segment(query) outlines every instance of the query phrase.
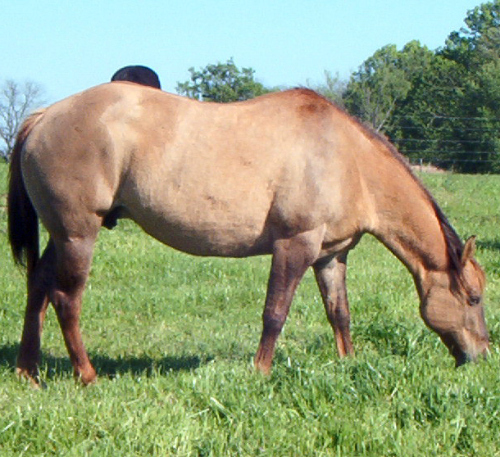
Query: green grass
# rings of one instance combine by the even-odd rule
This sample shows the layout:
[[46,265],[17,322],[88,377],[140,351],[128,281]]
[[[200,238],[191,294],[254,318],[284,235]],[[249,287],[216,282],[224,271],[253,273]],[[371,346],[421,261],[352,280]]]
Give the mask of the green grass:
[[[486,311],[493,349],[489,360],[455,369],[453,361],[436,335],[425,327],[419,316],[417,296],[409,273],[384,247],[367,236],[350,255],[348,279],[356,357],[339,361],[312,273],[308,272],[295,298],[287,324],[279,340],[272,377],[266,379],[252,371],[252,359],[260,336],[262,311],[270,259],[265,257],[240,260],[189,257],[161,245],[124,220],[115,230],[101,232],[83,310],[82,326],[87,349],[100,375],[98,384],[85,388],[75,383],[53,310],[49,312],[44,333],[42,371],[47,388],[36,391],[16,378],[14,371],[24,309],[25,283],[23,271],[13,265],[7,244],[4,195],[0,196],[0,451],[0,456],[368,456],[499,456],[500,401],[499,364],[500,237],[499,232],[500,176],[423,175],[423,178],[461,236],[478,235],[478,258],[488,274],[488,306]],[[5,189],[6,166],[0,165],[0,189]]]

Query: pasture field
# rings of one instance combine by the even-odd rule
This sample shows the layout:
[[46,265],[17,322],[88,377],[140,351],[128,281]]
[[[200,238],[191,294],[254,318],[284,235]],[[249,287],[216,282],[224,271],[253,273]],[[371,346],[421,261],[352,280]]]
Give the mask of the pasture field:
[[0,164],[0,456],[450,456],[500,456],[500,216],[500,176],[470,176],[443,174],[422,176],[462,238],[477,234],[479,259],[488,276],[486,316],[491,336],[491,355],[488,360],[454,369],[454,362],[436,335],[425,327],[419,315],[417,295],[409,272],[379,243],[368,235],[350,255],[348,281],[356,357],[338,360],[332,330],[328,324],[312,272],[308,272],[300,286],[278,346],[273,373],[268,379],[252,371],[252,359],[260,337],[262,312],[270,258],[232,259],[195,258],[164,247],[127,221],[121,221],[114,231],[102,230],[84,302],[82,326],[86,346],[100,376],[96,385],[85,388],[75,382],[53,309],[49,311],[44,332],[42,370],[46,386],[38,391],[16,377],[14,370],[25,304],[25,273],[13,264],[6,238],[5,196],[7,167]]

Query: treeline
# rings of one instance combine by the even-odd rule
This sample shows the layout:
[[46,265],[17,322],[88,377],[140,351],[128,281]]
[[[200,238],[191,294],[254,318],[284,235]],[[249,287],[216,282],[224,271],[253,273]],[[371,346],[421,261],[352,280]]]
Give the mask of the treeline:
[[[325,73],[325,83],[312,88],[341,105],[349,112],[389,138],[413,163],[424,163],[461,172],[500,172],[500,0],[479,5],[467,14],[464,28],[451,33],[442,49],[432,50],[412,40],[399,51],[395,45],[384,46],[367,59],[347,81],[343,81],[329,73]],[[222,102],[247,99],[276,89],[265,87],[254,79],[254,70],[250,68],[239,69],[231,59],[225,63],[210,65],[200,70],[190,69],[191,80],[177,85],[177,93],[198,99]]]
[[482,4],[469,12],[465,19],[466,27],[451,33],[443,48],[433,51],[414,40],[399,50],[393,45],[384,46],[363,63],[344,86],[334,78],[330,78],[323,90],[342,104],[351,113],[356,115],[386,136],[397,145],[399,150],[414,162],[421,161],[461,172],[500,172],[500,0]]

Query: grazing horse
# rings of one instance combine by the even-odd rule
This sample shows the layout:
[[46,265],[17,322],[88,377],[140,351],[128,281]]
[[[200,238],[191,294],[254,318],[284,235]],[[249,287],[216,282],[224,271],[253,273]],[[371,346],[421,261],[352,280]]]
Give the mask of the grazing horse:
[[[474,258],[474,238],[463,244],[434,200],[391,145],[324,98],[307,89],[289,90],[242,102],[223,104],[196,101],[138,85],[121,85],[109,83],[79,93],[31,115],[22,126],[12,155],[8,199],[9,236],[14,259],[27,265],[28,300],[16,371],[33,380],[37,380],[42,326],[49,301],[54,305],[75,373],[87,385],[97,377],[84,348],[79,325],[82,296],[91,265],[94,246],[100,227],[112,228],[119,218],[130,218],[158,241],[184,252],[201,256],[243,257],[267,254],[273,255],[263,316],[263,330],[254,362],[259,372],[270,373],[276,342],[287,317],[296,288],[308,267],[313,267],[340,357],[353,353],[345,280],[347,255],[365,232],[375,235],[407,267],[414,279],[420,300],[421,317],[439,335],[459,365],[487,353],[489,344],[483,309],[484,272]],[[51,236],[43,254],[39,256],[38,217]]]
[[136,83],[161,89],[160,81],[158,75],[151,69],[147,67],[139,65],[132,66],[128,66],[124,67],[119,70],[112,76],[111,81],[128,81]]

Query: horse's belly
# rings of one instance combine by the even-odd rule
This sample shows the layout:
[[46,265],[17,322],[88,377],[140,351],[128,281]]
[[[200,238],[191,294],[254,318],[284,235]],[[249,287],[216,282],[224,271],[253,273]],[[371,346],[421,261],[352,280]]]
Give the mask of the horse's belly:
[[178,250],[195,255],[206,256],[241,257],[270,253],[272,242],[266,226],[266,216],[254,217],[248,214],[241,214],[236,211],[221,212],[215,211],[202,212],[189,209],[181,211],[168,207],[160,211],[156,211],[150,208],[143,208],[130,212],[130,217],[149,234],[161,242]]

